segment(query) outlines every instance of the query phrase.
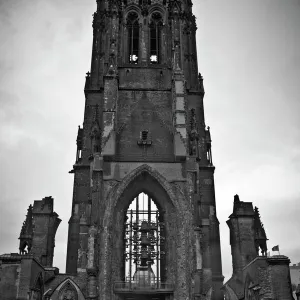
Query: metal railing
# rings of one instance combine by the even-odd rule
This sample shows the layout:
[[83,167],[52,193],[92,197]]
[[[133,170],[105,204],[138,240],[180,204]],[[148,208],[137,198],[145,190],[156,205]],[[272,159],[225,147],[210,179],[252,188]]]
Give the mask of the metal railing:
[[155,280],[151,280],[151,282],[141,281],[136,281],[132,280],[134,281],[119,281],[114,283],[114,291],[117,292],[122,293],[140,291],[158,293],[172,293],[174,289],[174,288],[173,284],[168,283],[158,282]]

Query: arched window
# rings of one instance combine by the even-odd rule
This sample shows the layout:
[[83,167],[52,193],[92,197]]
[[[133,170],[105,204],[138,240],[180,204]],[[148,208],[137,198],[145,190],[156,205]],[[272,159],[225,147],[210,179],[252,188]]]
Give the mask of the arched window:
[[160,59],[161,41],[161,31],[163,24],[163,22],[161,14],[157,12],[155,12],[151,15],[150,28],[150,63],[155,64],[156,64],[160,63]]
[[129,12],[127,16],[127,20],[128,38],[128,59],[129,63],[137,64],[138,63],[139,49],[139,24],[138,17],[137,13],[133,12]]
[[148,194],[141,193],[132,201],[126,213],[125,234],[125,242],[126,246],[124,255],[126,260],[125,267],[126,286],[130,288],[147,290],[147,288],[152,289],[160,287],[162,276],[161,270],[164,259],[164,229],[163,216],[153,200]]
[[74,285],[69,281],[67,281],[60,290],[58,298],[58,300],[78,300],[78,294],[76,289]]

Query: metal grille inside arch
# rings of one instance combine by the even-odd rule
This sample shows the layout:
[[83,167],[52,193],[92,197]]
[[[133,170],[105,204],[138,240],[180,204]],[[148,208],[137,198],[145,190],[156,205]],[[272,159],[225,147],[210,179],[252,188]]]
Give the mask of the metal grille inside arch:
[[126,213],[124,237],[125,245],[124,260],[125,258],[125,282],[120,283],[116,283],[115,289],[136,290],[151,291],[172,289],[172,287],[167,285],[164,281],[165,241],[164,214],[157,206],[154,201],[150,196],[144,193],[140,193],[131,203]]

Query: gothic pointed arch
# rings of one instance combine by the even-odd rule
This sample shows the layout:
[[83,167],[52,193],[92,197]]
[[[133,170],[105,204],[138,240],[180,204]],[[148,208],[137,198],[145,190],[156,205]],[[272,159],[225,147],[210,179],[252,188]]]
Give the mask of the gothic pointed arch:
[[[69,224],[67,274],[79,274],[71,277],[90,298],[117,299],[132,297],[124,294],[130,276],[132,282],[146,274],[144,267],[148,267],[148,279],[155,279],[154,293],[169,293],[168,299],[193,299],[193,276],[197,273],[198,291],[203,292],[204,288],[200,287],[202,273],[207,281],[205,293],[213,286],[215,295],[222,281],[219,239],[219,229],[215,211],[214,168],[204,160],[200,160],[193,149],[193,158],[188,153],[188,132],[187,111],[193,106],[200,111],[198,118],[199,127],[196,133],[194,122],[191,130],[195,148],[204,153],[206,144],[204,123],[203,96],[197,89],[198,75],[195,59],[184,62],[185,55],[196,57],[196,35],[191,28],[194,21],[190,0],[99,0],[93,23],[93,44],[91,69],[85,89],[86,103],[83,126],[83,137],[78,139],[79,145],[78,150],[82,149],[82,159],[76,163],[73,170],[74,178],[72,213]],[[188,24],[189,38],[182,32]],[[140,291],[141,298],[148,298],[143,295],[148,291]],[[213,270],[205,274],[200,268]],[[72,297],[72,284],[67,283]],[[162,286],[167,287],[167,291],[160,291]],[[153,55],[153,64],[149,63]],[[85,282],[78,281],[85,277]],[[128,271],[130,264],[133,270]],[[131,256],[132,264],[128,261]],[[156,299],[167,298],[162,296]]]
[[158,3],[155,3],[157,4],[151,6],[149,9],[149,15],[151,19],[151,15],[155,12],[159,12],[162,15],[164,24],[167,20],[166,8],[162,5]]
[[138,15],[139,17],[141,14],[141,10],[139,6],[135,4],[131,3],[132,4],[128,5],[124,11],[124,18],[125,18],[124,20],[128,19],[127,18],[128,13],[131,12],[136,12]]
[[[154,193],[151,190],[150,185],[142,184],[138,186],[134,183],[138,178],[142,179],[142,177],[149,180],[166,194],[169,199],[171,204],[179,211],[181,210],[180,203],[184,203],[186,201],[181,201],[185,198],[184,193],[179,187],[175,185],[171,185],[165,177],[161,175],[158,171],[152,168],[148,164],[144,164],[134,170],[129,174],[118,184],[110,191],[107,197],[110,205],[107,209],[104,219],[104,224],[109,224],[112,222],[111,218],[111,214],[118,204],[125,194],[125,192],[129,192],[131,196],[126,196],[126,200],[132,198],[137,194],[143,191],[150,194],[150,195]],[[123,202],[122,205],[125,207],[129,205],[129,201],[128,203]],[[135,185],[136,190],[130,188],[131,185]],[[150,181],[145,180],[141,180],[145,183]],[[159,207],[163,205],[158,202]]]
[[137,64],[139,60],[139,53],[140,33],[140,29],[139,20],[140,16],[136,9],[128,11],[125,19],[127,31],[127,53],[128,53],[127,57],[127,62],[131,64]]
[[98,122],[96,121],[94,121],[92,126],[91,129],[90,135],[91,137],[95,137],[100,134],[100,127]]
[[162,63],[161,59],[162,45],[162,31],[164,22],[163,18],[164,14],[163,14],[158,10],[156,10],[151,13],[150,17],[149,28],[149,39],[150,37],[149,45],[150,63],[153,64],[158,64]]
[[74,285],[69,281],[64,284],[64,285],[61,289],[59,293],[58,299],[61,300],[78,300],[78,294],[76,289]]
[[79,287],[71,278],[67,278],[58,285],[51,296],[51,300],[85,300],[85,298]]
[[[149,273],[147,276],[142,272],[146,272],[145,267],[142,262],[145,254],[150,259],[147,261],[152,283],[159,284],[165,284],[166,281],[173,282],[178,271],[176,267],[172,262],[179,258],[185,265],[190,259],[189,247],[184,243],[184,255],[178,252],[175,245],[175,241],[178,236],[181,241],[186,240],[189,235],[186,234],[192,226],[193,218],[191,213],[190,202],[185,194],[186,186],[185,181],[181,186],[174,183],[170,183],[160,172],[154,169],[149,164],[143,164],[131,172],[120,182],[113,185],[105,200],[106,205],[104,217],[102,222],[103,230],[101,237],[101,243],[103,246],[100,256],[101,263],[100,269],[107,268],[113,270],[112,276],[105,276],[103,279],[103,287],[109,282],[122,282],[126,285],[130,284],[129,277],[137,284],[138,278],[149,278]],[[126,250],[128,245],[124,242],[128,239],[128,232],[132,229],[141,233],[140,239],[140,243],[132,247],[140,250],[141,256],[139,259],[132,258],[133,263],[137,262],[136,267],[132,266],[133,272],[128,271],[126,258],[131,256],[131,252]],[[156,216],[154,220],[157,236],[154,248],[157,253],[162,253],[155,256],[155,262],[151,261],[150,256],[151,246],[145,242],[146,237],[143,229],[146,224],[153,226],[151,217],[149,217],[149,211],[151,215],[155,211]],[[132,208],[144,193],[146,200],[145,206],[140,201],[141,213],[138,208],[132,213]],[[129,216],[136,213],[135,221]],[[102,293],[110,293],[105,288]],[[148,245],[143,248],[142,242]],[[184,216],[181,212],[183,211],[187,212]],[[148,208],[151,201],[151,209]],[[146,247],[148,252],[144,252]],[[144,216],[137,217],[139,214]],[[130,222],[136,222],[136,225]],[[147,232],[147,238],[150,238]],[[163,243],[159,242],[163,239]]]

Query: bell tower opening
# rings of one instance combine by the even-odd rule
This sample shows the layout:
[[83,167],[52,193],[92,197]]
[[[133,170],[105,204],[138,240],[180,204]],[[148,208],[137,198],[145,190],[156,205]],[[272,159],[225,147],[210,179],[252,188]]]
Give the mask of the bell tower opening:
[[[87,74],[85,88],[85,108],[83,127],[78,130],[77,152],[78,158],[70,173],[74,173],[74,186],[72,210],[69,226],[67,273],[81,275],[83,271],[87,274],[86,290],[89,299],[142,300],[176,300],[194,299],[211,288],[222,296],[220,289],[223,281],[221,266],[218,223],[216,215],[210,133],[205,124],[203,102],[204,93],[202,76],[197,73],[196,24],[192,9],[192,1],[134,0],[98,0],[97,10],[93,17],[93,45],[91,70]],[[210,159],[205,159],[208,151]]]
[[125,259],[125,278],[130,287],[137,289],[149,289],[161,288],[162,280],[161,263],[164,259],[165,254],[163,250],[165,237],[164,236],[164,229],[163,216],[152,198],[148,195],[144,193],[141,193],[133,199],[126,213],[125,224],[125,251],[124,255]]
[[150,63],[153,64],[158,64],[162,62],[160,62],[161,34],[161,30],[163,25],[162,16],[159,12],[155,12],[151,15],[150,28]]
[[137,64],[138,63],[139,49],[139,21],[137,13],[133,12],[129,12],[127,16],[127,20],[128,38],[128,51],[129,55],[128,59],[129,63],[133,64]]
[[132,200],[125,212],[124,225],[124,250],[123,254],[124,276],[125,281],[121,282],[115,282],[114,287],[114,292],[125,297],[124,299],[138,299],[143,295],[143,300],[151,300],[153,299],[164,300],[166,295],[173,293],[174,287],[172,283],[167,283],[165,271],[166,267],[166,256],[165,233],[164,212],[156,201],[148,194],[142,192],[135,196]]

